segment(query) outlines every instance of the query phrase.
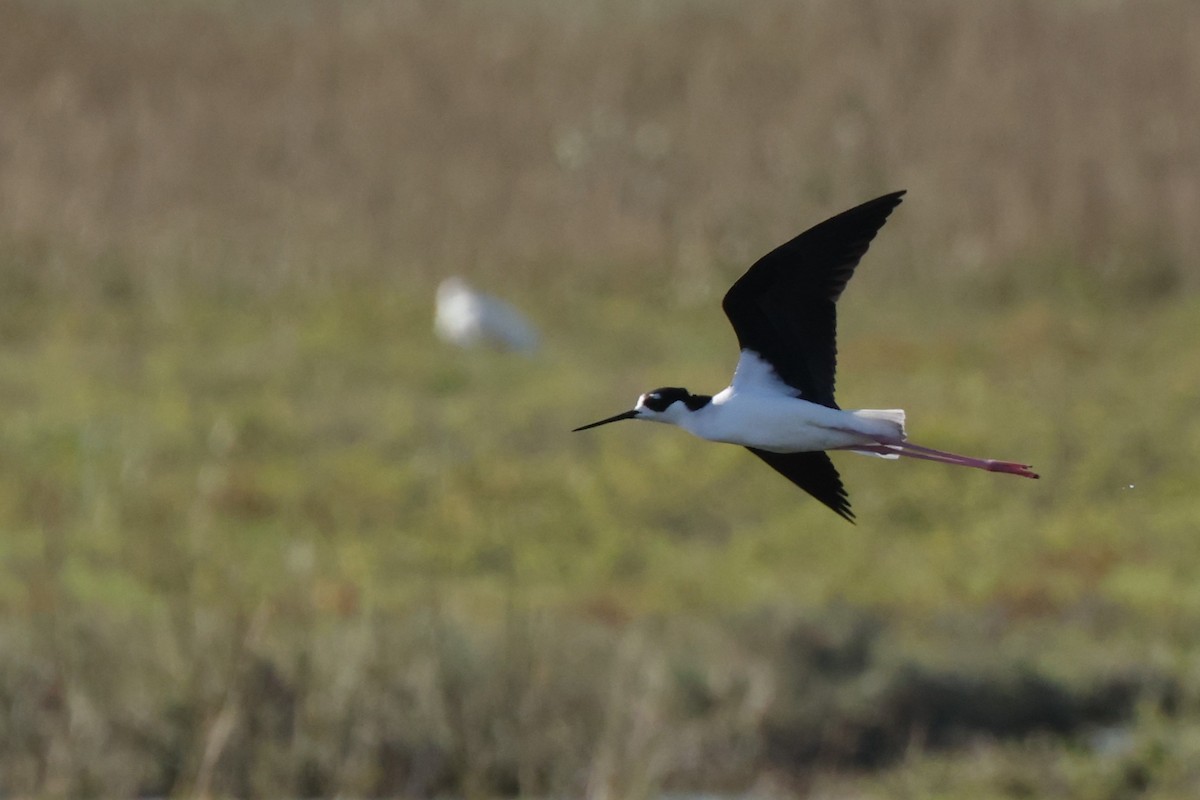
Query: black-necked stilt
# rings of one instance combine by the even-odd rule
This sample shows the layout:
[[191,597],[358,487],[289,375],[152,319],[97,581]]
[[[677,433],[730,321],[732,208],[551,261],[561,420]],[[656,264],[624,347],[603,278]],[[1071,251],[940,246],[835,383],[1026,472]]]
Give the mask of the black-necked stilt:
[[536,329],[520,312],[506,302],[473,289],[462,278],[455,276],[443,280],[438,287],[434,325],[436,334],[444,340],[462,347],[471,347],[483,343],[489,343],[505,349],[531,354],[538,349],[539,339]]
[[1030,466],[1013,462],[974,458],[916,445],[906,440],[904,410],[841,410],[834,400],[836,356],[836,302],[872,240],[906,192],[900,191],[877,198],[820,223],[762,257],[728,290],[722,305],[738,337],[741,352],[730,386],[713,396],[693,394],[682,388],[659,388],[641,395],[634,409],[574,430],[579,431],[622,420],[637,419],[674,424],[706,440],[742,445],[801,488],[845,518],[853,521],[848,495],[825,450],[844,450],[891,459],[903,456],[1036,478]]

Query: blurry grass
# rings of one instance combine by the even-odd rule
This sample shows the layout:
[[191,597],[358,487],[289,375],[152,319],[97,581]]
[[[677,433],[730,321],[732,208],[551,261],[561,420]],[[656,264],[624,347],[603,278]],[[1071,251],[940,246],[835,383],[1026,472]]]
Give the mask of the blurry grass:
[[[530,696],[592,756],[590,781],[647,781],[621,790],[639,794],[681,776],[670,703],[646,719],[624,715],[676,692],[676,679],[653,684],[658,657],[755,659],[753,643],[667,644],[679,621],[650,633],[639,620],[693,619],[738,630],[737,615],[775,608],[789,615],[845,605],[878,616],[901,659],[971,671],[996,662],[1027,664],[1072,683],[1131,668],[1175,675],[1191,697],[1200,613],[1194,533],[1197,431],[1188,398],[1198,395],[1193,297],[1145,303],[1025,300],[993,307],[964,294],[960,313],[932,314],[919,290],[873,304],[868,267],[843,305],[840,398],[845,405],[906,406],[914,440],[969,452],[1030,460],[1045,476],[1037,483],[919,463],[838,457],[861,520],[851,527],[734,448],[710,446],[668,428],[628,425],[572,436],[572,426],[626,406],[640,390],[667,381],[715,390],[726,379],[736,351],[714,303],[697,306],[634,291],[617,302],[533,292],[516,298],[541,323],[551,345],[540,359],[449,349],[431,337],[428,284],[384,293],[369,287],[258,297],[197,293],[164,309],[134,292],[85,301],[52,293],[5,298],[23,309],[0,358],[4,570],[0,598],[9,626],[35,633],[29,657],[44,661],[45,691],[78,714],[108,681],[144,696],[114,722],[98,709],[96,739],[63,733],[80,764],[104,741],[106,725],[166,725],[177,733],[139,733],[187,755],[179,774],[121,778],[159,791],[205,783],[260,792],[272,773],[314,791],[395,786],[328,745],[311,755],[258,752],[244,779],[206,772],[201,751],[240,764],[212,741],[222,707],[236,708],[233,739],[253,734],[256,709],[273,703],[248,669],[306,669],[310,648],[407,627],[433,611],[435,639],[365,646],[361,660],[279,678],[298,698],[369,672],[377,651],[417,660],[398,675],[433,657],[449,700],[482,704],[433,714],[458,723],[429,786],[479,792],[578,787],[579,776],[539,773],[549,750],[505,756],[500,741],[471,732],[511,713],[493,669],[549,677],[564,664],[520,667],[578,625],[597,626],[601,642],[639,641],[629,664],[594,661],[575,689],[540,686]],[[740,723],[706,721],[702,738],[735,735],[754,743],[760,714],[730,699]],[[357,699],[309,722],[318,732],[386,686],[359,676],[347,690]],[[558,692],[586,692],[597,727],[565,722]],[[527,618],[550,620],[540,633],[475,645],[477,631],[502,630]],[[752,776],[754,747],[710,779]],[[193,716],[172,723],[159,718],[171,695]],[[635,682],[614,687],[610,712],[598,692],[607,680]],[[936,780],[920,766],[903,781]],[[131,651],[116,644],[130,635],[142,641]],[[516,738],[535,748],[534,728]]]
[[[587,3],[119,3],[0,1],[0,654],[0,792],[27,795],[649,796],[664,788],[866,797],[1194,795],[1200,614],[1197,280],[1197,15],[1191,3],[809,3]],[[639,392],[665,383],[711,392],[726,382],[736,354],[717,307],[721,291],[753,257],[806,224],[878,192],[911,189],[842,303],[840,402],[907,409],[915,442],[1036,464],[1040,483],[933,465],[838,457],[860,521],[850,527],[739,450],[632,423],[578,435],[570,428],[628,407]],[[433,287],[455,271],[529,310],[549,343],[538,360],[445,348],[430,335]],[[931,687],[968,686],[1025,710],[1042,692],[1084,705],[1127,676],[1136,696],[1078,716],[1080,729],[997,731],[964,696],[939,709],[913,699]],[[925,739],[934,713],[948,715],[945,744]]]
[[[719,283],[716,270],[794,232],[799,221],[895,188],[910,188],[905,225],[889,232],[898,258],[886,281],[962,279],[1006,291],[1001,265],[1058,250],[1068,263],[1089,265],[1080,282],[1123,281],[1157,294],[1195,285],[1200,205],[1199,101],[1194,91],[1200,14],[1188,0],[1098,3],[1063,0],[1014,8],[1008,2],[927,0],[903,8],[864,2],[795,4],[778,0],[754,0],[738,10],[707,2],[598,0],[584,4],[364,2],[103,3],[3,0],[5,58],[0,63],[3,231],[98,251],[125,251],[141,280],[165,290],[197,272],[265,293],[302,282],[328,284],[351,275],[489,273],[520,286],[550,281],[577,288],[629,285],[644,264],[662,264],[661,282],[684,293]],[[1140,259],[1152,262],[1154,280],[1134,269]],[[76,274],[74,259],[54,268]]]

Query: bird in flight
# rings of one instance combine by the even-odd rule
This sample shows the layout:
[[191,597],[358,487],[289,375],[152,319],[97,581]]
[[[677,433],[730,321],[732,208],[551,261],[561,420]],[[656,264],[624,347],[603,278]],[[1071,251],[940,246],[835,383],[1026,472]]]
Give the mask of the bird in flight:
[[532,323],[511,305],[497,298],[475,290],[461,277],[453,276],[442,281],[437,288],[434,328],[437,335],[445,341],[466,348],[482,344],[490,344],[502,349],[521,352],[531,356],[539,347],[539,336]]
[[826,451],[842,450],[890,459],[909,457],[1037,479],[1029,464],[969,457],[914,444],[907,440],[903,409],[841,410],[834,399],[836,359],[836,303],[869,245],[906,192],[898,191],[874,199],[822,222],[763,256],[728,290],[722,305],[739,341],[740,355],[730,386],[713,396],[693,394],[681,387],[663,387],[642,394],[632,410],[574,429],[578,432],[628,418],[673,424],[705,440],[743,445],[763,461],[845,519],[854,521],[848,494]]

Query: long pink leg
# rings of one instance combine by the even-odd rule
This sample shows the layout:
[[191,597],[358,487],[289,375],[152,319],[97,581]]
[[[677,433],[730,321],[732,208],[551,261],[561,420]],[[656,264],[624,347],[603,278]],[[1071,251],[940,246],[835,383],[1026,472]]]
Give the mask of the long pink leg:
[[987,471],[1013,474],[1031,478],[1039,478],[1038,474],[1033,472],[1030,466],[1014,462],[989,459],[981,459],[952,453],[905,442],[894,444],[885,444],[844,448],[883,454],[891,454],[980,469]]
[[901,455],[911,455],[917,457],[921,454],[937,459],[944,458],[956,461],[965,466],[975,467],[988,471],[1020,475],[1031,478],[1039,478],[1038,474],[1033,472],[1031,466],[1015,462],[991,459],[981,459],[960,455],[918,445],[904,441],[900,446]]

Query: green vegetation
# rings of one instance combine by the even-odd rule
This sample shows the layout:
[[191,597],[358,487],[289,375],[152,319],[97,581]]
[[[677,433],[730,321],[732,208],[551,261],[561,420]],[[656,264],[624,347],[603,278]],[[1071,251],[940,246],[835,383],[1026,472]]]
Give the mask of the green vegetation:
[[[0,793],[23,795],[653,796],[664,789],[839,797],[1188,797],[1200,789],[1200,493],[1197,219],[1196,97],[1187,3],[1047,4],[1047,11],[923,0],[902,13],[870,4],[749,3],[744,19],[719,4],[659,4],[635,14],[614,0],[577,10],[455,2],[432,4],[147,6],[0,2],[0,479]],[[837,457],[860,520],[851,527],[742,452],[648,425],[569,433],[663,382],[714,391],[728,378],[736,350],[718,315],[720,292],[759,251],[847,204],[902,185],[912,189],[843,299],[839,399],[846,406],[904,406],[915,442],[1035,464],[1040,483],[923,463]],[[537,358],[449,349],[431,335],[433,287],[452,271],[516,302],[541,325],[548,347]]]

